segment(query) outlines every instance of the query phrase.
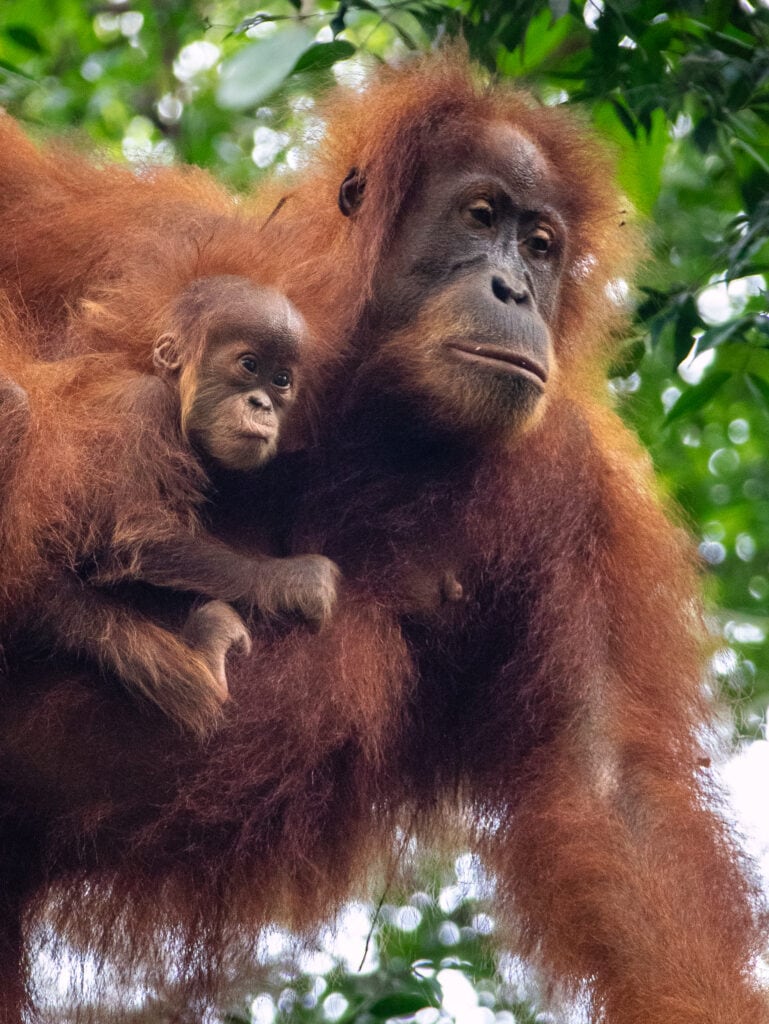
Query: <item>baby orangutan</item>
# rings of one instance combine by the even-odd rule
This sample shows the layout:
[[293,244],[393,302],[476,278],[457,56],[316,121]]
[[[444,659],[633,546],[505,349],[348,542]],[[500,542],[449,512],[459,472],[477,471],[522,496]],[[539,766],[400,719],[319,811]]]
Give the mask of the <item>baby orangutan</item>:
[[[26,365],[20,382],[29,392],[29,430],[23,440],[6,514],[12,526],[15,501],[38,510],[34,545],[38,564],[31,580],[2,580],[5,606],[22,610],[4,613],[17,635],[40,635],[57,648],[98,663],[185,728],[201,734],[210,728],[228,694],[224,662],[230,648],[250,649],[250,638],[243,620],[228,602],[266,614],[294,612],[317,624],[329,618],[335,602],[338,569],[320,554],[283,558],[244,556],[204,531],[198,513],[215,474],[256,471],[275,454],[285,417],[295,400],[303,321],[285,297],[238,277],[201,278],[186,288],[169,312],[168,327],[152,350],[155,374],[141,374],[113,355],[90,354],[61,361]],[[130,580],[211,598],[191,612],[180,637],[149,619],[108,588]],[[21,541],[10,529],[3,536],[9,555]],[[85,450],[88,464],[67,472]],[[62,493],[61,480],[79,483]]]

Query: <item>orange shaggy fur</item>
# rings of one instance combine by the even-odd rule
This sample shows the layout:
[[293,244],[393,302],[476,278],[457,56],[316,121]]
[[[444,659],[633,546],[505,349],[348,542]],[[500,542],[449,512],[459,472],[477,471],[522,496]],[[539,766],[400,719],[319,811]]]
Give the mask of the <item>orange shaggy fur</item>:
[[[0,255],[0,281],[43,327],[30,351],[117,350],[136,366],[146,366],[158,312],[186,275],[244,273],[283,290],[302,312],[317,343],[318,441],[307,457],[277,460],[269,487],[220,504],[216,529],[248,550],[250,521],[273,521],[287,549],[320,551],[340,562],[346,581],[335,620],[324,633],[267,627],[231,678],[232,703],[223,729],[203,748],[173,734],[162,719],[144,715],[85,666],[8,657],[0,729],[2,924],[0,1022],[15,1024],[28,1000],[24,959],[43,919],[81,948],[114,958],[127,979],[163,973],[172,943],[180,988],[192,1006],[202,1008],[270,921],[309,931],[362,887],[374,864],[390,853],[399,826],[429,841],[462,808],[467,842],[497,876],[498,912],[509,940],[543,970],[557,992],[582,993],[594,1022],[621,1024],[759,1024],[769,1017],[752,972],[763,938],[758,900],[728,829],[712,806],[717,797],[698,760],[704,708],[697,578],[689,545],[661,508],[636,443],[604,401],[604,367],[622,318],[605,293],[608,282],[630,270],[636,246],[621,217],[606,156],[570,112],[538,107],[518,93],[479,84],[461,56],[446,54],[380,73],[364,92],[333,95],[324,113],[329,129],[307,171],[238,208],[202,174],[168,169],[137,179],[127,172],[32,148],[8,119],[0,121],[0,206],[7,240]],[[560,374],[542,418],[523,438],[496,436],[416,462],[382,448],[377,417],[381,367],[420,343],[423,331],[407,332],[380,349],[366,322],[381,265],[429,159],[471,150],[481,124],[508,122],[532,139],[556,171],[568,241],[554,336]],[[423,608],[414,583],[458,558],[467,600],[447,607]],[[357,217],[345,220],[337,209],[338,186],[352,166],[366,169],[366,198]],[[62,483],[77,486],[82,467],[64,465]]]

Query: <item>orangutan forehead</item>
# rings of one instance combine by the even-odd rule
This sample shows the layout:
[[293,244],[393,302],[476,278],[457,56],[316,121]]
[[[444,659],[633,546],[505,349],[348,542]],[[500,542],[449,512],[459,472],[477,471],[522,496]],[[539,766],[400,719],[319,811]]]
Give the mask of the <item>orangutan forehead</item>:
[[208,323],[208,342],[216,347],[237,341],[248,342],[257,346],[264,356],[277,356],[295,361],[299,358],[302,323],[288,303],[280,301],[264,301],[258,297],[237,299],[217,312]]
[[497,121],[479,126],[477,137],[469,147],[465,144],[455,158],[449,158],[449,153],[442,153],[440,161],[436,161],[431,171],[442,177],[450,164],[452,175],[456,181],[456,173],[489,175],[503,183],[519,198],[535,197],[539,203],[555,198],[558,188],[557,172],[543,152],[529,136],[507,122]]
[[202,328],[211,343],[226,343],[237,338],[271,338],[281,342],[292,339],[296,345],[296,338],[302,333],[303,323],[297,311],[283,295],[271,289],[230,278],[209,278],[202,287],[192,288],[181,302],[182,318],[188,328]]
[[554,172],[547,159],[537,145],[525,134],[510,124],[503,122],[495,122],[487,125],[481,135],[481,141],[488,159],[490,168],[497,171],[519,188],[526,190],[540,187],[553,179]]

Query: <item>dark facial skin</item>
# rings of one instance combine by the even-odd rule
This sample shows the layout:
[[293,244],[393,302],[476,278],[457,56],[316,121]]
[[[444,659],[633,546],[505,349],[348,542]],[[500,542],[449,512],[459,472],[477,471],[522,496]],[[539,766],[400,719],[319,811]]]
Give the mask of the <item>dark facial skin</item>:
[[296,399],[297,387],[297,365],[303,325],[295,311],[280,294],[263,289],[256,295],[246,286],[224,285],[222,295],[193,328],[205,331],[202,357],[198,366],[185,364],[183,338],[180,346],[174,335],[167,335],[159,341],[155,351],[155,363],[160,367],[180,371],[179,387],[182,399],[182,422],[186,435],[199,450],[224,469],[246,471],[258,468],[275,454],[284,418]]
[[[387,258],[378,285],[374,322],[376,333],[389,338],[382,351],[382,361],[392,358],[398,363],[401,382],[426,399],[435,416],[450,426],[453,418],[459,431],[475,426],[485,429],[519,430],[534,421],[555,369],[550,327],[556,312],[566,230],[556,208],[557,188],[545,159],[532,142],[507,125],[491,126],[480,139],[477,152],[462,161],[443,159],[430,168],[406,207],[394,245]],[[406,350],[406,332],[412,340]]]

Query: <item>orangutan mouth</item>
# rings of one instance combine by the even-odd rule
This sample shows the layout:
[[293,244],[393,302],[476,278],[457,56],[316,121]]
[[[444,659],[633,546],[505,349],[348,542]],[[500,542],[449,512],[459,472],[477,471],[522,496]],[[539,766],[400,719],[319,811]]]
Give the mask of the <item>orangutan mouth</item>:
[[503,347],[489,344],[463,343],[452,342],[447,347],[456,352],[463,361],[501,363],[515,371],[522,371],[527,376],[534,379],[538,386],[546,385],[548,378],[547,370],[538,363],[530,358]]

